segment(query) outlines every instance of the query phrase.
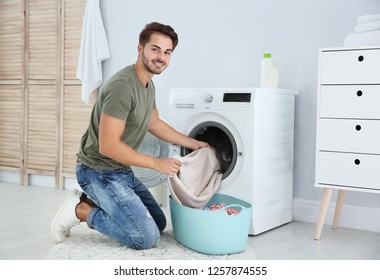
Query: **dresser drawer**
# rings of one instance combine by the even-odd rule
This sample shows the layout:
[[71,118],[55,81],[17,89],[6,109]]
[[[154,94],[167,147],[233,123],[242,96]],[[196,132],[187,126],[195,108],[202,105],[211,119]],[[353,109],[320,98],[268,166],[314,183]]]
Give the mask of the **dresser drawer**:
[[319,114],[321,117],[342,118],[351,118],[374,119],[380,119],[380,85],[349,85],[345,86],[321,86],[320,89]]
[[317,184],[328,185],[343,186],[359,188],[374,189],[380,189],[380,174],[379,170],[380,162],[380,156],[344,153],[318,152],[317,155],[316,182]]
[[320,84],[367,84],[380,83],[380,49],[368,49],[366,50],[351,50],[329,51],[322,51],[320,59]]
[[380,155],[380,120],[363,120],[341,119],[320,119],[318,125],[318,150],[332,151],[351,152],[361,153],[378,154]]

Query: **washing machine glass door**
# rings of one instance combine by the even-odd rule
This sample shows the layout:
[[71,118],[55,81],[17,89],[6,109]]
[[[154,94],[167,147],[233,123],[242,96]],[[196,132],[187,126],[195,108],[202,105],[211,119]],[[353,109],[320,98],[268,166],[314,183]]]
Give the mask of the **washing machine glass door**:
[[[204,122],[199,124],[190,131],[189,136],[198,140],[206,142],[210,144],[216,151],[217,156],[221,165],[221,169],[223,174],[222,180],[223,179],[227,178],[231,173],[235,166],[237,158],[237,147],[236,142],[232,134],[226,127],[219,123],[210,121],[208,122]],[[192,152],[192,150],[182,147],[181,150],[181,156],[184,156]]]
[[[150,133],[148,131],[138,149],[139,152],[158,158],[167,158],[169,155],[169,144],[163,140],[159,139]],[[167,176],[156,171],[152,169],[138,167],[132,166],[132,169],[136,177],[140,179],[148,188],[156,186],[160,184],[166,180]]]

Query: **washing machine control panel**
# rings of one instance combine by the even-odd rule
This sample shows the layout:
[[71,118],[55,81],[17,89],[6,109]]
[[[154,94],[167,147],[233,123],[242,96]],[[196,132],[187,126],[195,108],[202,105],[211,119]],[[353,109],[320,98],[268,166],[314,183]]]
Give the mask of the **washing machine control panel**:
[[204,104],[209,108],[208,106],[212,104],[213,105],[220,105],[228,103],[234,104],[251,103],[252,101],[252,92],[220,92],[222,91],[212,92],[206,91],[202,93],[202,95]]

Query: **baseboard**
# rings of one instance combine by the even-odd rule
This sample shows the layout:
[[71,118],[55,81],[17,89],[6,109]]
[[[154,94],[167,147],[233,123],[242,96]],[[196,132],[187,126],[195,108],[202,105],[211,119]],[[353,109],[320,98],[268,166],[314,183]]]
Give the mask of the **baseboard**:
[[[55,181],[54,176],[47,175],[29,174],[29,186],[45,187],[50,188],[55,188]],[[160,205],[167,206],[167,198],[166,181],[156,186],[149,188],[152,194]],[[20,174],[17,172],[0,171],[0,182],[16,184],[19,184],[20,180]],[[80,187],[75,179],[71,178],[64,178],[64,190],[71,190],[75,188],[81,189]]]
[[[380,208],[351,205],[349,204],[344,204],[339,224],[340,227],[350,228],[376,232],[380,232]],[[320,201],[295,198],[293,200],[293,220],[303,221],[305,222],[316,223],[318,217],[320,205]],[[160,204],[167,205],[167,194],[166,189],[159,186],[151,189],[153,194]],[[0,182],[19,183],[19,174],[15,172],[0,171]],[[328,209],[326,218],[325,225],[332,225],[335,208],[335,203],[331,202]],[[68,179],[68,183],[65,189],[70,189],[77,183],[72,179]]]
[[[380,208],[360,206],[344,204],[342,210],[339,227],[343,227],[368,231],[376,232],[380,232]],[[303,199],[293,198],[293,220],[303,221],[305,222],[316,223],[318,217],[320,205],[320,201],[309,200]],[[335,209],[335,203],[330,203],[327,213],[325,221],[325,225],[332,225],[333,218]]]

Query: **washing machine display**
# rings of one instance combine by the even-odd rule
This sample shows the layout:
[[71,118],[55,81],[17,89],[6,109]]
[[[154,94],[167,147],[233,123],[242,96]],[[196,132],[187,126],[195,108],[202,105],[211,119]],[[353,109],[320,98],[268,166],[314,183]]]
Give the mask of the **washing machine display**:
[[[175,129],[189,136],[209,143],[216,151],[222,167],[223,177],[218,192],[225,194],[250,202],[252,206],[252,218],[250,234],[255,235],[291,221],[292,220],[293,170],[294,104],[296,90],[251,88],[179,88],[170,90],[169,109],[168,121]],[[192,151],[186,148],[171,146],[171,152],[184,156]]]

